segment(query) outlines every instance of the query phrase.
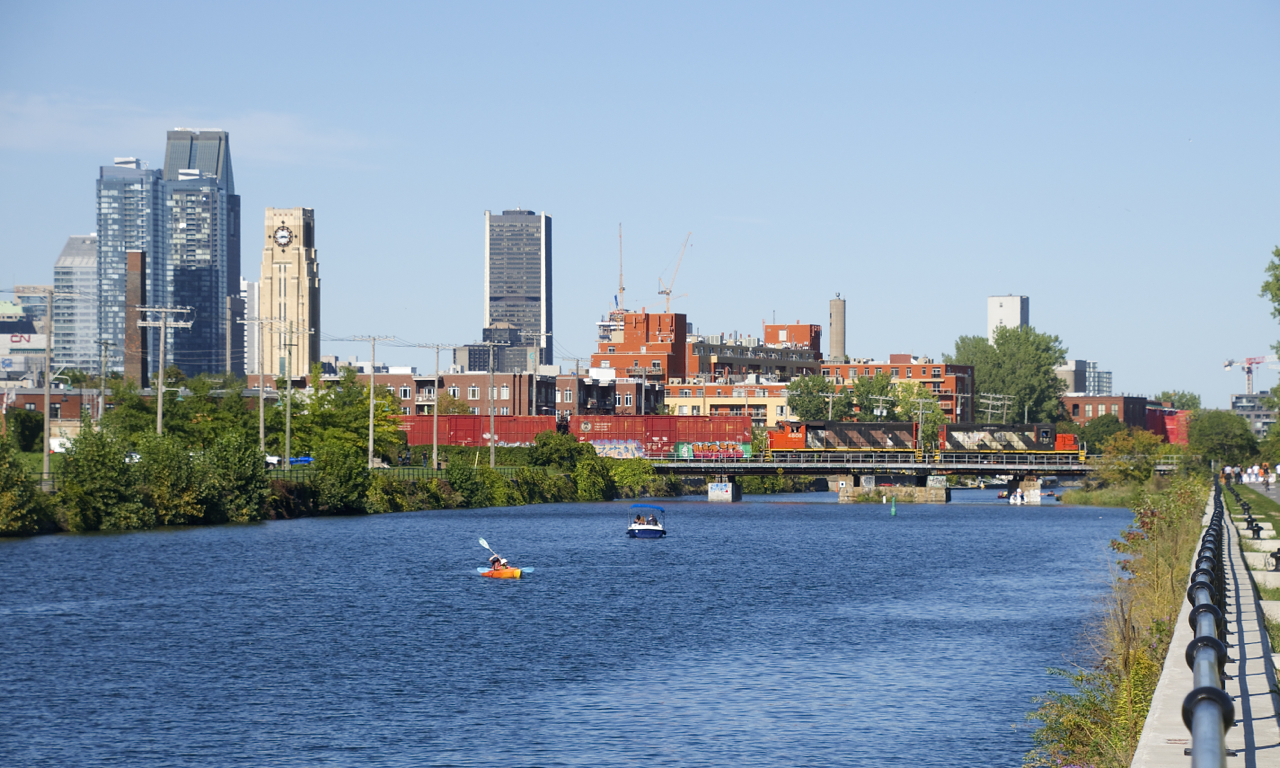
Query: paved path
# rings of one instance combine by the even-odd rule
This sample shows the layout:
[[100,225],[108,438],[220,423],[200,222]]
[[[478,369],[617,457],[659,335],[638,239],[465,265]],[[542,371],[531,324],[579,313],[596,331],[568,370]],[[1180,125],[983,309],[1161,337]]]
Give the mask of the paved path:
[[[1276,689],[1275,664],[1279,656],[1274,656],[1265,632],[1264,608],[1280,619],[1280,600],[1271,605],[1260,603],[1246,565],[1239,533],[1233,525],[1226,525],[1229,550],[1226,572],[1230,657],[1236,662],[1227,664],[1226,690],[1236,702],[1236,724],[1226,735],[1227,748],[1238,752],[1237,757],[1228,757],[1226,764],[1232,768],[1280,767],[1280,696],[1271,692]],[[1184,650],[1195,634],[1188,623],[1190,604],[1184,599],[1172,642],[1131,768],[1148,768],[1189,765],[1190,760],[1182,751],[1190,745],[1190,734],[1181,719],[1182,702],[1193,686],[1192,674],[1185,661]],[[1271,551],[1280,541],[1267,541],[1266,550]],[[1258,572],[1259,581],[1272,580]],[[1275,499],[1277,492],[1274,488],[1268,495]],[[1213,508],[1209,506],[1206,513],[1205,523]]]

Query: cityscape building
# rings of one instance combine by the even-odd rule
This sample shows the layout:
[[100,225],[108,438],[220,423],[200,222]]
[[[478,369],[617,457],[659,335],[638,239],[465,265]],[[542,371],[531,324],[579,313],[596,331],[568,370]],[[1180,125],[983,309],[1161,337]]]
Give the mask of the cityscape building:
[[994,337],[996,328],[1003,326],[1016,328],[1029,326],[1029,298],[1025,296],[1015,296],[1011,294],[1004,296],[989,296],[987,302],[987,336],[989,343],[994,343]]
[[[258,310],[266,323],[263,339],[266,371],[295,377],[308,375],[313,363],[320,363],[320,281],[315,238],[314,209],[299,208],[266,208],[264,245],[258,294]],[[292,367],[288,366],[292,349]]]
[[1231,399],[1231,411],[1245,418],[1248,422],[1251,430],[1258,439],[1264,438],[1276,420],[1276,412],[1266,407],[1264,403],[1269,397],[1269,391],[1264,391],[1254,394],[1232,394]]
[[70,368],[85,372],[99,373],[101,359],[98,332],[98,239],[96,235],[69,237],[54,266],[53,339],[53,360],[55,368]]
[[1097,361],[1077,360],[1069,360],[1062,366],[1055,369],[1055,374],[1066,382],[1067,388],[1066,393],[1083,394],[1094,396],[1108,396],[1112,394],[1112,373],[1108,371],[1099,371]]
[[536,214],[532,211],[518,209],[503,211],[499,216],[485,211],[484,294],[484,328],[497,328],[499,323],[505,323],[519,331],[525,342],[538,348],[537,362],[542,365],[553,365],[552,218],[544,213]]
[[[126,308],[127,252],[141,252],[145,261],[145,274],[149,280],[169,273],[160,254],[160,221],[163,208],[161,171],[147,169],[137,158],[116,158],[113,165],[101,167],[96,185],[98,252],[97,264],[98,312],[98,338],[107,343],[107,372],[123,372],[126,329]],[[160,280],[156,285],[145,285],[147,297],[167,297],[166,284]]]
[[846,353],[846,302],[838,292],[835,298],[830,301],[829,319],[831,332],[829,360],[833,362],[848,362],[848,357]]
[[[240,297],[244,307],[244,318],[247,322],[242,324],[242,343],[244,350],[244,366],[246,376],[258,374],[260,361],[259,352],[259,327],[256,321],[260,318],[259,293],[260,283],[247,281],[243,276],[240,280]],[[265,327],[262,334],[265,339]]]

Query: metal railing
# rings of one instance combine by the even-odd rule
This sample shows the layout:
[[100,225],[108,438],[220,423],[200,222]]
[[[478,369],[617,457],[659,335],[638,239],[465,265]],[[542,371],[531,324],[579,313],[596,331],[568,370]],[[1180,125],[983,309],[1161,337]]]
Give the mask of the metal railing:
[[[1193,689],[1184,700],[1182,708],[1183,722],[1191,733],[1191,747],[1185,751],[1191,756],[1191,768],[1219,768],[1225,766],[1228,753],[1225,744],[1225,733],[1234,725],[1235,713],[1234,702],[1224,689],[1225,666],[1229,660],[1226,642],[1226,589],[1224,564],[1227,544],[1224,522],[1225,510],[1220,487],[1215,479],[1212,495],[1213,513],[1204,534],[1187,590],[1187,598],[1192,606],[1189,619],[1195,635],[1185,651],[1186,660],[1193,673]],[[1235,489],[1228,486],[1235,498],[1240,501]],[[1249,510],[1241,500],[1241,509]]]
[[[371,471],[377,474],[388,475],[398,480],[417,481],[446,478],[446,470],[435,470],[428,467],[404,466],[396,467],[376,468]],[[313,479],[319,470],[313,466],[268,470],[267,477],[271,480],[283,480],[295,482],[303,482]],[[494,469],[504,477],[514,477],[521,467],[499,466]],[[535,473],[542,474],[550,474],[548,467],[525,467]]]

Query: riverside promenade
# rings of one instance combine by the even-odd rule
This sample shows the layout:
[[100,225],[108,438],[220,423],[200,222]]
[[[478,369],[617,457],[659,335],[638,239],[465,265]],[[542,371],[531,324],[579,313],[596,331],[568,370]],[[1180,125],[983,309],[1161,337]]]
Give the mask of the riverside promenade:
[[[1226,748],[1237,756],[1228,756],[1223,764],[1232,768],[1280,767],[1280,698],[1275,671],[1277,658],[1265,632],[1264,616],[1280,619],[1280,601],[1260,601],[1246,562],[1255,569],[1253,576],[1263,586],[1280,586],[1280,572],[1265,572],[1270,564],[1267,553],[1280,547],[1274,531],[1265,531],[1266,539],[1244,543],[1236,524],[1225,525],[1228,557],[1225,566],[1228,611],[1227,620],[1230,646],[1225,689],[1235,703],[1235,725],[1226,732]],[[1184,599],[1170,647],[1131,767],[1136,768],[1159,768],[1190,765],[1191,760],[1184,752],[1191,744],[1190,732],[1182,719],[1182,702],[1194,686],[1192,672],[1186,661],[1184,650],[1195,636],[1189,623],[1190,603]],[[1206,526],[1213,511],[1211,498],[1204,517]],[[1266,495],[1280,502],[1274,489]],[[1263,494],[1261,485],[1249,487]]]

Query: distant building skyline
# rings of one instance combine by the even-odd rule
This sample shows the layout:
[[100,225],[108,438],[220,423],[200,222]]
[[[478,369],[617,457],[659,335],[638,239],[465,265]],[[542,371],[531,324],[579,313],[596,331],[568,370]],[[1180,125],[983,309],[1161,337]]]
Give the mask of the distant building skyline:
[[117,157],[113,165],[100,167],[96,185],[98,252],[97,264],[98,318],[98,338],[108,343],[107,372],[124,372],[127,251],[144,252],[146,261],[147,297],[167,296],[163,275],[167,274],[161,254],[160,222],[162,209],[162,175],[160,171],[144,168],[142,162],[132,157]]
[[[286,371],[294,378],[307,375],[313,363],[320,363],[320,281],[315,243],[315,221],[313,208],[267,208],[265,212],[264,244],[257,298],[259,317],[267,321],[263,339],[264,370],[281,376]],[[292,368],[288,364],[292,347]]]
[[497,328],[499,323],[507,323],[522,333],[522,337],[527,344],[539,348],[538,364],[553,365],[552,218],[544,213],[538,214],[530,210],[504,210],[499,216],[485,210],[484,293],[484,328]]
[[55,368],[72,368],[87,372],[98,372],[101,362],[98,329],[98,237],[94,235],[69,237],[54,266],[53,343]]

